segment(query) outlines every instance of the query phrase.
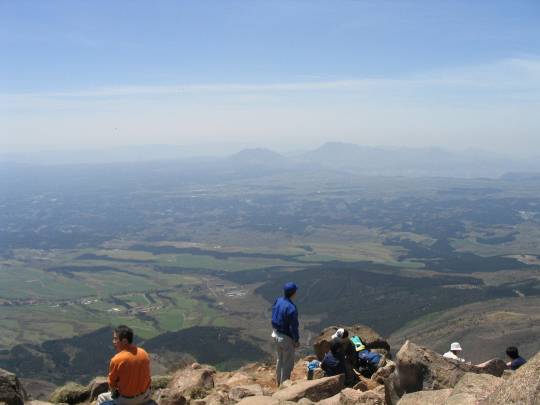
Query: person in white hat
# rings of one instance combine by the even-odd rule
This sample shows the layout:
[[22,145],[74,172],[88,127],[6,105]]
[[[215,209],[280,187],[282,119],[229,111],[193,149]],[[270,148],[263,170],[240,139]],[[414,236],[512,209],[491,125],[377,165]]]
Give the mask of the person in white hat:
[[343,338],[344,332],[345,332],[344,328],[339,328],[331,337],[331,339]]
[[465,362],[466,361],[462,358],[458,356],[461,355],[462,349],[460,343],[456,342],[454,342],[450,345],[450,349],[448,352],[444,353],[443,357],[463,362]]

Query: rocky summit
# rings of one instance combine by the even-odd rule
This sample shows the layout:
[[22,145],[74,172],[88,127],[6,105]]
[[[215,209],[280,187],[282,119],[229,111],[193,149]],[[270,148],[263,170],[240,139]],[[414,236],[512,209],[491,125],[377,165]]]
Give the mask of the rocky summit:
[[[306,364],[315,359],[321,359],[337,327],[326,328],[314,339],[313,354],[297,361],[290,379],[277,388],[275,381],[275,369],[272,364],[252,363],[233,371],[217,371],[213,366],[196,363],[185,365],[170,375],[152,376],[152,403],[159,405],[227,405],[231,404],[252,405],[318,404],[327,405],[507,405],[540,405],[540,352],[516,372],[506,371],[503,360],[495,359],[478,366],[446,359],[436,352],[408,341],[401,347],[393,360],[387,341],[371,329],[361,325],[348,327],[352,334],[362,335],[365,345],[383,355],[378,370],[369,377],[359,376],[354,386],[346,386],[344,374],[327,378],[320,370],[314,371],[312,379],[308,379]],[[16,375],[0,369],[0,404],[12,405],[83,404],[94,404],[98,395],[108,389],[106,377],[96,377],[86,385],[70,383],[56,389],[49,397],[49,402],[31,400]]]

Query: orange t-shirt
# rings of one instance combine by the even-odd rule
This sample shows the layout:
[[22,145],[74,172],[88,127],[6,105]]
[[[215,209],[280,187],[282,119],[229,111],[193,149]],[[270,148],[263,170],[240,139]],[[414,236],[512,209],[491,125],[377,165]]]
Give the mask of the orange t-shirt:
[[112,358],[110,363],[108,381],[111,388],[117,389],[122,396],[132,397],[145,392],[149,388],[151,383],[150,364],[150,360],[146,351],[141,348],[134,346],[130,346],[129,348],[118,353]]

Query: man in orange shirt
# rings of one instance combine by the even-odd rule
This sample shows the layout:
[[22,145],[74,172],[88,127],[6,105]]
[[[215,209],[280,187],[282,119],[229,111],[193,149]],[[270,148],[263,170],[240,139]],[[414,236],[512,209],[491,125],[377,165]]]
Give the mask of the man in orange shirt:
[[117,354],[111,359],[108,378],[109,386],[111,391],[98,396],[97,403],[99,405],[109,402],[113,402],[119,405],[139,405],[147,403],[150,399],[151,395],[150,390],[151,381],[150,366],[150,360],[146,351],[132,344],[133,340],[133,330],[124,324],[116,328],[113,333],[113,341]]

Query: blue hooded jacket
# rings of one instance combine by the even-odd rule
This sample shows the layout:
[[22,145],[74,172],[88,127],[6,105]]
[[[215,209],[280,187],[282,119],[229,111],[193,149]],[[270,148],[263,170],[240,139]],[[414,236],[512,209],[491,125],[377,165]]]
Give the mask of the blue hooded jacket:
[[295,342],[299,342],[298,321],[298,314],[296,306],[291,300],[285,297],[277,298],[272,307],[272,327],[278,332],[286,335],[292,338]]
[[511,363],[510,367],[512,370],[516,370],[524,364],[526,363],[526,360],[521,357],[517,357],[517,358],[512,360]]
[[346,373],[345,372],[345,368],[343,363],[330,351],[325,354],[325,355],[321,364],[321,368],[325,371],[325,376],[328,377]]

